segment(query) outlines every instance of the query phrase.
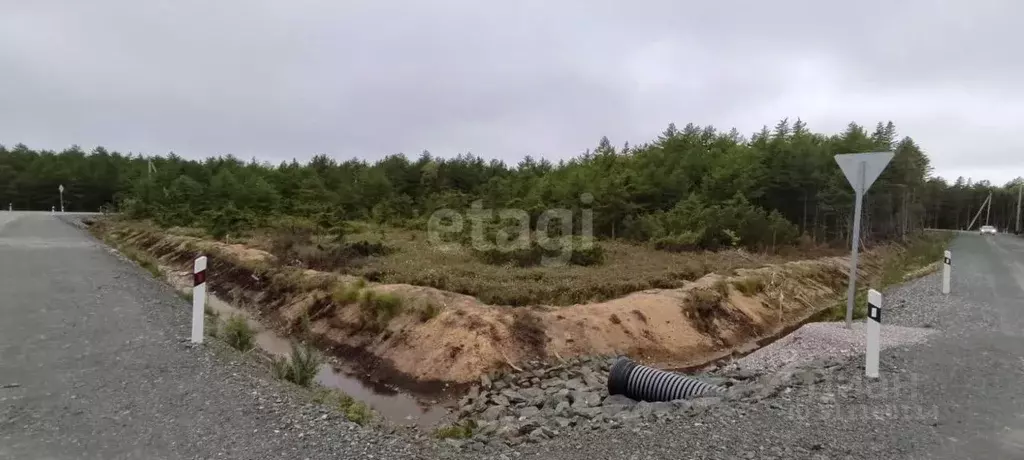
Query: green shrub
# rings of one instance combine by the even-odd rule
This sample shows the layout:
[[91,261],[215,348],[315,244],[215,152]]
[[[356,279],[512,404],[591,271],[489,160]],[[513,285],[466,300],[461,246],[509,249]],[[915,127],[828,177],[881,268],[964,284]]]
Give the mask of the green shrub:
[[245,318],[240,315],[232,315],[225,323],[221,331],[221,337],[231,346],[241,351],[246,352],[254,348],[255,344],[255,332],[250,326]]
[[362,286],[359,286],[357,282],[356,284],[350,284],[341,286],[335,289],[331,296],[333,302],[338,305],[345,305],[357,302],[360,298],[361,290]]
[[347,419],[360,425],[364,425],[372,420],[373,416],[372,412],[368,406],[361,402],[354,402],[349,406],[345,412]]
[[360,300],[360,306],[364,313],[364,318],[370,323],[378,329],[382,329],[394,318],[403,312],[403,301],[401,297],[391,293],[381,292],[377,292],[370,290],[363,290]]
[[322,358],[318,352],[311,346],[304,344],[291,343],[291,353],[288,358],[280,357],[273,358],[271,362],[271,372],[277,378],[289,381],[301,386],[310,386],[313,382],[323,362]]

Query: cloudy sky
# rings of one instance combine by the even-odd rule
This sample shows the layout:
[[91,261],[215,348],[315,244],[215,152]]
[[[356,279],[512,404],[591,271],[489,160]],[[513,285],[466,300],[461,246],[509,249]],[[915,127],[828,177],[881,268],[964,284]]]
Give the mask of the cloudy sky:
[[930,155],[936,174],[948,177],[962,175],[1001,183],[1024,174],[1024,30],[1019,23],[1024,7],[1019,1],[871,0],[840,2],[813,0],[748,1],[622,0],[413,1],[299,0],[0,0],[0,143],[57,149],[76,143],[88,149],[98,144],[124,152],[175,153],[192,158],[226,153],[272,161],[325,153],[340,159],[355,157],[375,159],[389,153],[430,151],[444,157],[467,151],[513,163],[527,154],[555,159],[576,156],[606,134],[615,143],[649,141],[670,122],[735,127],[748,134],[785,117],[801,117],[816,131],[837,132],[852,120],[871,126],[879,120],[894,120],[901,135],[913,136]]

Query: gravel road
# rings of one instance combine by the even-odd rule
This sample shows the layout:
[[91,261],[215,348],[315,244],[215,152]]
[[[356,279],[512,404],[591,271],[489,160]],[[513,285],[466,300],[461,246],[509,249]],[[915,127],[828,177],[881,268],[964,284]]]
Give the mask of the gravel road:
[[883,312],[883,320],[894,325],[939,329],[925,343],[888,349],[881,358],[882,378],[875,382],[863,378],[862,355],[824,373],[817,383],[791,388],[778,396],[752,404],[724,403],[698,416],[614,431],[574,432],[553,443],[528,446],[501,457],[569,460],[694,458],[699,459],[1024,459],[1024,363],[1024,240],[1004,235],[989,237],[963,233],[952,245],[954,260],[952,294],[941,295],[939,272],[885,292],[888,309]]
[[0,418],[0,459],[305,459],[430,458],[410,441],[359,427],[320,406],[307,404],[297,391],[262,374],[262,370],[215,343],[195,349],[181,339],[189,336],[189,308],[168,287],[152,280],[144,270],[118,259],[86,234],[46,213],[0,213]]

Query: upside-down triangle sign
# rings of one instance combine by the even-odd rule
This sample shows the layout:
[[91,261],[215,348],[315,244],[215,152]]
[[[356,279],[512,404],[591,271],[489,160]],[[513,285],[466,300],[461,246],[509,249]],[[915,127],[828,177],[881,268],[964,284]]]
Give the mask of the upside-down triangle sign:
[[[868,190],[894,156],[894,152],[887,151],[885,152],[873,152],[846,154],[840,154],[835,156],[836,161],[856,193],[862,194]],[[862,163],[864,174],[862,182],[859,176]]]

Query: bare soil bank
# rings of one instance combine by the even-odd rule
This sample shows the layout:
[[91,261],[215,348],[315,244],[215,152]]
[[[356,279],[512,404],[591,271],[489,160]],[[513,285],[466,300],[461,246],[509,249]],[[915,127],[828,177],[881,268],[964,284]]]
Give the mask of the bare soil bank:
[[[426,287],[403,284],[367,284],[364,289],[392,293],[402,299],[403,310],[384,324],[369,328],[360,305],[340,303],[332,295],[339,287],[357,285],[352,276],[282,266],[266,251],[188,236],[168,235],[145,225],[107,220],[91,226],[98,236],[156,257],[161,263],[187,270],[198,254],[210,257],[209,286],[218,296],[258,316],[262,322],[283,335],[300,335],[356,367],[368,376],[421,394],[438,392],[450,384],[464,384],[477,380],[482,374],[504,370],[520,362],[586,355],[624,353],[653,365],[681,368],[697,365],[740,351],[749,351],[750,346],[832,305],[846,291],[847,258],[833,257],[737,270],[731,275],[709,274],[678,289],[650,289],[603,302],[556,307],[549,306],[511,307],[484,304],[474,297]],[[860,266],[862,280],[876,276],[885,257],[897,248],[881,245],[862,254]],[[427,307],[436,311],[425,315]]]

